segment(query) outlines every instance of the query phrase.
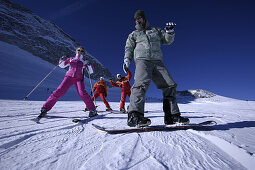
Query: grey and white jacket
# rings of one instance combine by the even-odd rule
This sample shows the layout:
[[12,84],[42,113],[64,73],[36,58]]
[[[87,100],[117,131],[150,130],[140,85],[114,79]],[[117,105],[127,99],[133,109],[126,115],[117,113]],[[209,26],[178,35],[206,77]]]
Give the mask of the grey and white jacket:
[[126,42],[124,61],[127,57],[131,62],[133,59],[136,60],[140,59],[145,60],[158,60],[163,61],[162,52],[160,46],[162,44],[168,45],[172,43],[174,40],[175,34],[174,32],[170,33],[166,33],[165,31],[160,28],[152,27],[150,27],[148,22],[146,22],[146,24],[145,29],[141,30],[136,26],[137,29],[131,33],[130,33]]

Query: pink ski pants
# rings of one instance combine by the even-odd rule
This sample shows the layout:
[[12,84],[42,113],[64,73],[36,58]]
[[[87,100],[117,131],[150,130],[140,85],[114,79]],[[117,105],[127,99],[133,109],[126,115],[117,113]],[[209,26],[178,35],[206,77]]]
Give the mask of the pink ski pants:
[[51,109],[59,99],[60,98],[64,95],[71,86],[75,84],[77,91],[79,95],[86,105],[89,111],[90,110],[95,110],[96,108],[91,98],[87,93],[85,89],[85,86],[83,81],[79,79],[72,77],[66,76],[62,82],[59,86],[50,96],[47,100],[45,104],[43,105],[42,110],[44,107],[47,111],[51,110]]

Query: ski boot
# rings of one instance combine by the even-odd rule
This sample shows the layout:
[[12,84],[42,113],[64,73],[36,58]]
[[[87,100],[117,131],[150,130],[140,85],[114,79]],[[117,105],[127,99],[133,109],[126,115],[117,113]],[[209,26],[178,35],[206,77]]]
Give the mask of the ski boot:
[[125,108],[121,108],[123,109],[120,109],[120,113],[126,113],[126,112]]
[[107,108],[106,111],[112,111],[112,109],[111,108]]
[[39,116],[33,119],[30,120],[37,122],[35,123],[39,123],[40,119],[47,114],[47,110],[44,108],[40,110],[42,111],[41,112]]
[[147,118],[144,117],[141,113],[137,112],[130,112],[132,113],[128,113],[128,123],[127,121],[128,126],[133,127],[137,126],[138,127],[142,127],[149,126],[151,124],[151,120]]
[[93,117],[98,115],[96,110],[90,110],[89,113],[89,117]]

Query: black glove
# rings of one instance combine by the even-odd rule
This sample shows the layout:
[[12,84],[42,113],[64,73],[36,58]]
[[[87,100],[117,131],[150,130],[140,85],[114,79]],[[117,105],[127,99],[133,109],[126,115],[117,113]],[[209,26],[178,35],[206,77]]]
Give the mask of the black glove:
[[174,31],[174,27],[177,25],[175,23],[171,22],[167,23],[166,24],[165,29],[167,33],[175,32]]
[[91,90],[90,95],[93,96],[93,92]]
[[66,59],[65,55],[64,57],[63,55],[59,60],[59,65],[65,61]]
[[66,56],[62,56],[61,58],[62,60],[66,60],[68,58]]
[[90,65],[90,64],[89,60],[85,60],[84,63],[85,61],[85,65]]
[[107,93],[105,93],[105,97],[107,97]]

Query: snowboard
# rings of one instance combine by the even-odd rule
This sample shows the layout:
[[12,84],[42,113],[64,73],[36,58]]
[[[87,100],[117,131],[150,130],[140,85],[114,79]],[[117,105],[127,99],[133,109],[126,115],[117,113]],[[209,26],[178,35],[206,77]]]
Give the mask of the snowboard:
[[115,129],[107,128],[94,124],[92,124],[94,128],[95,128],[100,131],[105,132],[109,134],[113,134],[128,133],[134,133],[134,132],[138,133],[142,132],[161,131],[166,131],[185,130],[189,129],[200,130],[208,130],[218,124],[214,121],[206,121],[204,122],[192,124],[182,125],[173,124],[175,125],[161,125],[151,126],[136,128],[119,129]]

